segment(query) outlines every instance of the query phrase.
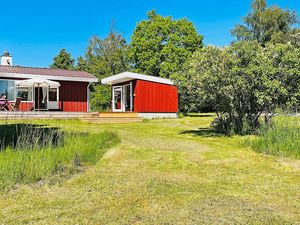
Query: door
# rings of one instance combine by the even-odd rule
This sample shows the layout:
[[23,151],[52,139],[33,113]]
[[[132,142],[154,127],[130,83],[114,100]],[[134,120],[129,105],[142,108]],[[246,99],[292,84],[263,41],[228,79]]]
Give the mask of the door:
[[122,86],[117,86],[113,87],[113,100],[112,105],[113,105],[112,109],[113,107],[113,112],[122,112],[123,110],[123,105]]
[[132,106],[131,108],[132,103],[131,96],[131,84],[127,84],[129,85],[124,85],[123,87],[124,103],[124,110],[125,112],[129,112],[132,111]]
[[49,92],[48,96],[49,94],[48,100],[49,98],[48,105],[48,109],[51,110],[58,110],[59,108],[59,88],[49,88]]
[[34,102],[35,110],[47,110],[48,108],[48,88],[46,87],[35,87],[34,90]]

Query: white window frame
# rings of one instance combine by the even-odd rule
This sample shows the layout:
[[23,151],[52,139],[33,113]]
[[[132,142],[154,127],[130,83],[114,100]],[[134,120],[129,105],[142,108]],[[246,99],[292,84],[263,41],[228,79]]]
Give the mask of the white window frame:
[[[30,89],[30,87],[20,86],[16,86],[16,84],[14,85],[15,87],[14,96],[15,102],[18,97],[17,96],[17,89],[20,88],[26,88]],[[21,102],[30,103],[34,102],[34,91],[33,87],[31,87],[32,95],[32,100],[27,101],[23,100],[21,100]]]
[[[123,112],[123,107],[124,109],[123,102],[123,86],[113,86],[112,101],[112,111],[115,112]],[[115,106],[115,89],[120,89],[121,93],[121,109],[116,109]]]

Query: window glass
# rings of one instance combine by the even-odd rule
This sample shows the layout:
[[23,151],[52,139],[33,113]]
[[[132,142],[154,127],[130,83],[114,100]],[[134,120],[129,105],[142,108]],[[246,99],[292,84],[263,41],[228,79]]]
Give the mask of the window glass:
[[1,80],[0,81],[0,97],[4,99],[6,99],[10,101],[14,101],[14,95],[15,81]]
[[49,101],[57,101],[57,88],[50,88],[49,91]]
[[30,87],[17,87],[16,96],[17,98],[21,98],[22,101],[32,101],[32,95],[33,97],[32,88]]

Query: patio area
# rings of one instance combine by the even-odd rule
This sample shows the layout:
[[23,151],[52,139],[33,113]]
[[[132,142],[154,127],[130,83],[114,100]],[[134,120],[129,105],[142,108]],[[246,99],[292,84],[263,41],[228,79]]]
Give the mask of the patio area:
[[41,112],[35,111],[26,111],[28,112],[22,111],[0,111],[0,120],[18,120],[39,119],[74,119],[91,118],[96,115],[98,115],[98,112],[91,112],[87,113],[77,112],[59,112],[39,111]]

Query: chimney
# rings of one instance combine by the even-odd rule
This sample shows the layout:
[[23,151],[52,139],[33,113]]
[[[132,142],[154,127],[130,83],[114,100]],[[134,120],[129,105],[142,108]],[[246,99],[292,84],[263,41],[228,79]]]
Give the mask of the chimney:
[[1,57],[1,65],[8,66],[12,66],[12,56],[10,56],[9,52],[5,51],[4,51],[3,55]]

